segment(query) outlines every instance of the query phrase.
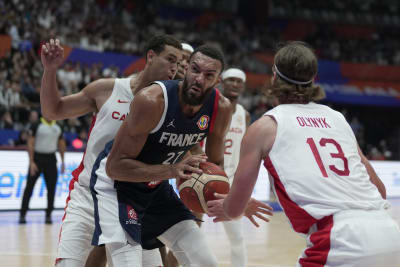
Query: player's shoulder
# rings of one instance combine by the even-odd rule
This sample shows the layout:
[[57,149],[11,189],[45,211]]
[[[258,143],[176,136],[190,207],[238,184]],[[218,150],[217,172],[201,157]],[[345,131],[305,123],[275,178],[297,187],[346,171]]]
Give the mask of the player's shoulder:
[[274,117],[266,115],[263,115],[253,123],[251,125],[249,128],[249,132],[253,132],[254,133],[259,134],[262,136],[267,136],[271,134],[274,135],[276,134],[277,123]]
[[135,96],[135,98],[140,97],[138,98],[142,98],[145,100],[151,100],[155,98],[159,98],[159,96],[163,96],[163,90],[162,86],[158,83],[154,82],[155,83],[152,83],[148,86],[140,90]]
[[114,86],[116,79],[117,78],[103,78],[96,80],[90,83],[88,86],[97,88],[98,89],[112,89]]
[[164,93],[162,88],[160,84],[156,83],[153,83],[148,86],[142,89],[135,95],[134,102],[137,104],[144,105],[142,106],[147,106],[150,111],[153,107],[159,107],[161,103],[162,105],[164,102]]
[[94,81],[90,83],[82,90],[84,94],[91,98],[95,98],[99,95],[103,95],[104,92],[110,92],[113,90],[116,78],[103,78]]

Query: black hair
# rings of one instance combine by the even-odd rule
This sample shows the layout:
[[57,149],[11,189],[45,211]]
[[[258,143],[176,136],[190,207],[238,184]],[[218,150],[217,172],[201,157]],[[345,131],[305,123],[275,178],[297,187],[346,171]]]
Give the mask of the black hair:
[[223,53],[218,47],[206,44],[200,46],[195,49],[194,50],[189,59],[189,62],[193,56],[194,55],[198,52],[199,52],[207,56],[217,60],[221,62],[221,64],[222,68],[220,74],[224,70],[225,66],[225,59]]
[[145,49],[145,57],[147,57],[147,54],[149,50],[153,50],[157,55],[159,54],[164,50],[166,45],[169,45],[174,47],[182,51],[182,47],[181,42],[174,37],[170,35],[158,35],[151,38],[150,38],[146,44]]

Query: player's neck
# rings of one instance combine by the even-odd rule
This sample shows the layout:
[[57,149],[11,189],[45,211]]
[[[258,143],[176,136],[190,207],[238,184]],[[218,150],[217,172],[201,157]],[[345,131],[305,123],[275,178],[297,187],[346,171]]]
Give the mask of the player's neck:
[[179,96],[180,101],[180,105],[185,116],[190,117],[194,117],[196,114],[201,108],[203,104],[195,106],[184,103],[184,102],[181,98],[181,96]]
[[137,73],[137,75],[131,79],[130,83],[133,95],[134,95],[137,93],[142,89],[147,86],[153,81],[150,74],[149,76],[145,71],[140,71],[142,72]]

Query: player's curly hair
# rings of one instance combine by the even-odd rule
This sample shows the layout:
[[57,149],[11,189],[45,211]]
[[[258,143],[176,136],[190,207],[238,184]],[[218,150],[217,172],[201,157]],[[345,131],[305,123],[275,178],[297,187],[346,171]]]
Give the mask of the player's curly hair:
[[273,68],[274,78],[271,85],[266,90],[267,96],[277,98],[280,104],[298,103],[305,104],[312,101],[317,101],[325,98],[325,93],[322,87],[314,83],[314,79],[317,74],[318,68],[318,63],[317,58],[313,51],[305,42],[293,41],[280,46],[274,57],[274,64]]

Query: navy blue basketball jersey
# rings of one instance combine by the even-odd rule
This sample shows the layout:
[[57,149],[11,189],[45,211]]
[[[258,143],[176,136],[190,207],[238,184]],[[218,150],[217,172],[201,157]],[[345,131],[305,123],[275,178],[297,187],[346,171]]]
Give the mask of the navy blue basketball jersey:
[[207,135],[212,127],[217,111],[219,94],[216,89],[212,89],[204,101],[202,108],[191,118],[186,117],[182,111],[179,101],[178,81],[169,80],[169,81],[154,82],[162,87],[164,93],[165,105],[164,112],[160,121],[156,128],[150,133],[144,146],[136,160],[149,164],[174,164],[178,162],[182,159],[186,152],[190,150],[193,146],[201,142]]
[[[173,164],[181,161],[186,153],[195,145],[203,140],[213,129],[213,125],[218,109],[218,101],[220,96],[218,90],[212,89],[206,97],[201,108],[198,113],[191,118],[186,117],[183,113],[179,101],[179,92],[178,87],[179,81],[170,80],[166,81],[154,82],[160,85],[163,91],[165,104],[163,115],[155,129],[149,134],[141,152],[136,159],[147,164]],[[144,212],[153,200],[156,195],[165,190],[173,192],[172,188],[169,184],[168,180],[158,180],[160,181],[135,183],[129,182],[115,181],[114,186],[117,190],[118,198],[119,201],[131,205],[139,215],[141,220]],[[175,220],[177,216],[171,216],[171,221]],[[176,196],[172,197],[175,193],[171,193],[171,199]],[[167,199],[163,202],[169,203]]]
[[[156,238],[170,227],[183,220],[196,219],[190,211],[181,201],[167,179],[151,182],[132,182],[114,181],[118,202],[120,224],[135,242],[141,243],[144,248],[152,249],[162,244]],[[182,160],[187,151],[200,142],[212,131],[218,109],[219,93],[216,89],[212,89],[205,98],[201,109],[190,119],[183,114],[179,101],[179,81],[161,81],[155,83],[162,87],[165,106],[162,116],[157,126],[150,132],[141,152],[136,159],[147,164],[173,164]],[[95,186],[98,179],[97,172],[101,162],[111,151],[113,141],[110,141],[99,155],[92,170],[90,185],[95,207],[95,215],[96,233],[100,232],[101,228],[98,222],[97,197]],[[132,208],[136,216],[132,219]]]

